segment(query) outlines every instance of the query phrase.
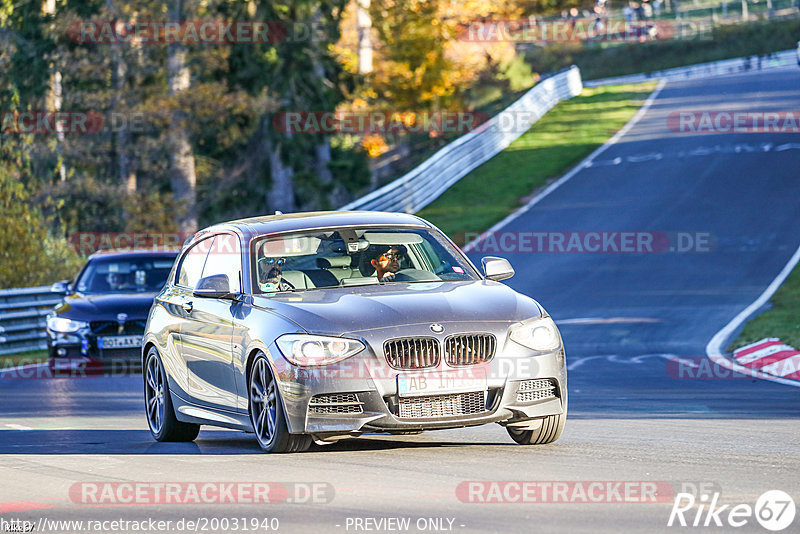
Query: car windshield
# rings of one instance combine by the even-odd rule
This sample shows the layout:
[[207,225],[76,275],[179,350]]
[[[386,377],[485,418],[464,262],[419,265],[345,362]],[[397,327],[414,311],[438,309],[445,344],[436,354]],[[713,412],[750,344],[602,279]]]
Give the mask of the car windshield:
[[415,228],[352,228],[263,236],[254,240],[256,293],[271,293],[285,291],[299,291],[333,287],[401,283],[476,280],[480,278],[474,268],[466,261],[450,242],[436,232]]
[[165,255],[123,259],[117,258],[97,258],[90,260],[77,281],[75,288],[78,292],[92,294],[143,292],[157,292],[164,286],[174,261],[174,256]]

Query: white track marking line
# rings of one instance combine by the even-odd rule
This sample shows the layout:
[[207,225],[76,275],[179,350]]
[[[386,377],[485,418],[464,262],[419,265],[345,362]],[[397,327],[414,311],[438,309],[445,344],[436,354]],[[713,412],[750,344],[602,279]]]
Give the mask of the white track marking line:
[[0,368],[0,375],[7,373],[10,373],[18,371],[22,371],[28,369],[37,368],[49,365],[48,362],[41,362],[43,363],[28,364],[17,366],[4,368]]
[[689,367],[698,368],[699,366],[693,361],[682,358],[674,354],[664,353],[654,353],[650,354],[646,354],[630,357],[624,357],[614,354],[586,356],[572,359],[567,366],[567,371],[572,371],[587,362],[599,359],[618,364],[633,365],[645,363],[644,360],[651,358],[662,358],[668,360],[673,360],[681,363]]
[[789,275],[800,260],[800,246],[798,248],[783,269],[758,298],[738,314],[731,321],[715,334],[706,346],[706,354],[716,364],[739,373],[791,386],[800,387],[800,381],[785,379],[773,376],[736,363],[726,357],[722,351],[722,347],[736,329],[769,300]]
[[615,135],[574,167],[566,174],[554,182],[523,206],[514,211],[464,247],[463,251],[468,252],[477,246],[487,235],[497,231],[526,212],[553,191],[562,185],[582,170],[591,166],[592,161],[611,146],[617,143],[644,115],[651,106],[667,82],[663,78],[629,122],[624,125]]
[[33,430],[33,428],[31,427],[21,425],[17,424],[6,424],[5,426],[12,429],[17,430]]
[[606,318],[596,317],[583,317],[581,318],[569,318],[556,321],[557,325],[590,325],[613,324],[628,324],[651,323],[659,323],[663,321],[657,318],[635,317],[610,317]]
[[567,365],[567,370],[571,371],[579,367],[586,362],[597,359],[608,359],[615,355],[593,355],[595,356],[590,356],[573,359]]

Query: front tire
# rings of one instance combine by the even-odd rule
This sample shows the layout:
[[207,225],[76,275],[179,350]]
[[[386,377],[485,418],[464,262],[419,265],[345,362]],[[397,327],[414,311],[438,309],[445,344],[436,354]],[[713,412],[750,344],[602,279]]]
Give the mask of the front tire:
[[174,409],[169,391],[168,380],[158,352],[155,347],[151,347],[146,357],[143,371],[146,415],[151,433],[158,442],[184,442],[193,441],[199,433],[200,425],[178,421],[175,416]]
[[293,434],[289,433],[277,384],[265,355],[259,352],[253,361],[248,382],[249,398],[249,412],[252,425],[259,444],[264,451],[271,453],[300,452],[307,450],[312,442],[311,436],[303,434]]
[[519,444],[524,445],[539,445],[552,443],[559,439],[564,429],[567,416],[567,399],[565,390],[564,406],[564,410],[562,414],[552,415],[540,419],[541,424],[538,428],[529,430],[507,426],[506,429],[510,437]]

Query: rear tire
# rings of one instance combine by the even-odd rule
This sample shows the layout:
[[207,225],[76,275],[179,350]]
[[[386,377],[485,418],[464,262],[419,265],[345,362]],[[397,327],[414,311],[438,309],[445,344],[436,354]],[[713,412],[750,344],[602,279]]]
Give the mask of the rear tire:
[[254,358],[248,380],[249,415],[259,445],[267,453],[287,453],[302,452],[308,449],[313,442],[312,437],[306,434],[293,434],[289,433],[278,386],[266,357],[263,353],[258,353]]
[[145,406],[146,415],[151,433],[158,442],[186,442],[193,441],[199,433],[200,425],[181,422],[175,416],[166,374],[158,352],[154,346],[148,352],[143,370]]

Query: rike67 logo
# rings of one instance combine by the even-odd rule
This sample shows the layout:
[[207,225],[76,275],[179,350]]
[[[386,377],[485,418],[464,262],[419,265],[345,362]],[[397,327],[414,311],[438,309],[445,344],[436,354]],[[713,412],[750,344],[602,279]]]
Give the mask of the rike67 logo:
[[741,527],[749,523],[754,516],[757,522],[764,528],[771,531],[781,531],[793,524],[796,512],[795,504],[791,496],[782,490],[771,490],[762,494],[757,500],[754,507],[745,503],[733,505],[729,504],[719,505],[720,493],[716,492],[710,498],[708,494],[703,494],[698,498],[690,493],[677,493],[669,518],[667,526],[678,525],[684,527]]

